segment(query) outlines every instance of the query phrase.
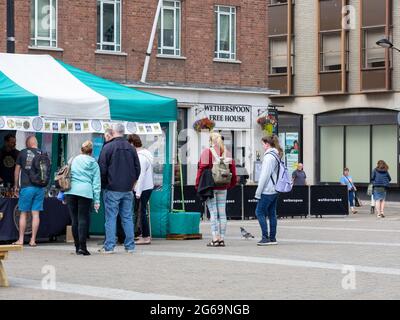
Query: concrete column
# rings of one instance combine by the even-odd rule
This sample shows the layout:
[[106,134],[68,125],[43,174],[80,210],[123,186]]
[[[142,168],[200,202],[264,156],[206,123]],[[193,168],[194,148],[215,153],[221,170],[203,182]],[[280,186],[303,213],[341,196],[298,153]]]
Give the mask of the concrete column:
[[308,184],[316,184],[315,173],[316,167],[315,165],[317,161],[316,157],[315,148],[316,150],[315,141],[316,136],[315,133],[315,115],[309,114],[305,114],[303,117],[303,158],[304,168],[307,176],[307,180]]

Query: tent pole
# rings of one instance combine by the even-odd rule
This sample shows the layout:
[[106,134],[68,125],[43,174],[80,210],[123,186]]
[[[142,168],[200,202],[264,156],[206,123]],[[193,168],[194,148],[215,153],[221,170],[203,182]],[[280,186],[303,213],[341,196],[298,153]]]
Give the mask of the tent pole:
[[177,121],[172,121],[174,122],[170,122],[169,126],[171,142],[170,144],[171,146],[171,163],[172,167],[171,188],[172,189],[171,194],[171,213],[174,209],[174,196],[175,176],[175,165],[177,146]]
[[151,55],[154,40],[157,28],[157,25],[161,10],[163,0],[159,0],[156,13],[155,16],[152,29],[148,46],[143,70],[141,80],[142,83],[145,83],[146,81],[148,71]]

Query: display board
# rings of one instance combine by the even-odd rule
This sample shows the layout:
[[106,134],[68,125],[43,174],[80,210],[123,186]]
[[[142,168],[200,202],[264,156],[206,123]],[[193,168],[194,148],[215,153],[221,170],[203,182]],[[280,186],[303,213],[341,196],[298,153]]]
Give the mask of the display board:
[[143,123],[122,121],[100,120],[88,120],[56,119],[47,118],[39,116],[35,117],[14,117],[0,116],[0,130],[15,130],[34,133],[36,132],[47,133],[104,133],[104,131],[111,128],[114,123],[120,123],[124,125],[126,134],[131,134],[135,133],[141,135],[158,135],[162,134],[162,131],[160,123]]

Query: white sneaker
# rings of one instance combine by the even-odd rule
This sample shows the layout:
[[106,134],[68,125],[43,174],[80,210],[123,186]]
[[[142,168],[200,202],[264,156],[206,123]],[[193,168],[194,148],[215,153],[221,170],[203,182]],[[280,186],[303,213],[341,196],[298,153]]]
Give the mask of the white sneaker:
[[125,252],[129,254],[134,254],[136,252],[135,249],[126,250],[125,248]]
[[108,251],[104,249],[106,248],[103,248],[97,251],[102,254],[115,254],[115,250],[112,250]]

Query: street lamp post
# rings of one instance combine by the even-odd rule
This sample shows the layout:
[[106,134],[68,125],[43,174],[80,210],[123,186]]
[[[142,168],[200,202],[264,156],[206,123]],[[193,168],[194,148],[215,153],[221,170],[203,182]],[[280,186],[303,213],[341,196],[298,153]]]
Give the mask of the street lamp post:
[[392,42],[389,40],[385,38],[376,42],[377,45],[383,48],[396,50],[396,51],[400,52],[400,49],[394,46]]
[[14,0],[7,0],[7,53],[15,53],[15,23],[14,18],[15,20],[14,5]]

